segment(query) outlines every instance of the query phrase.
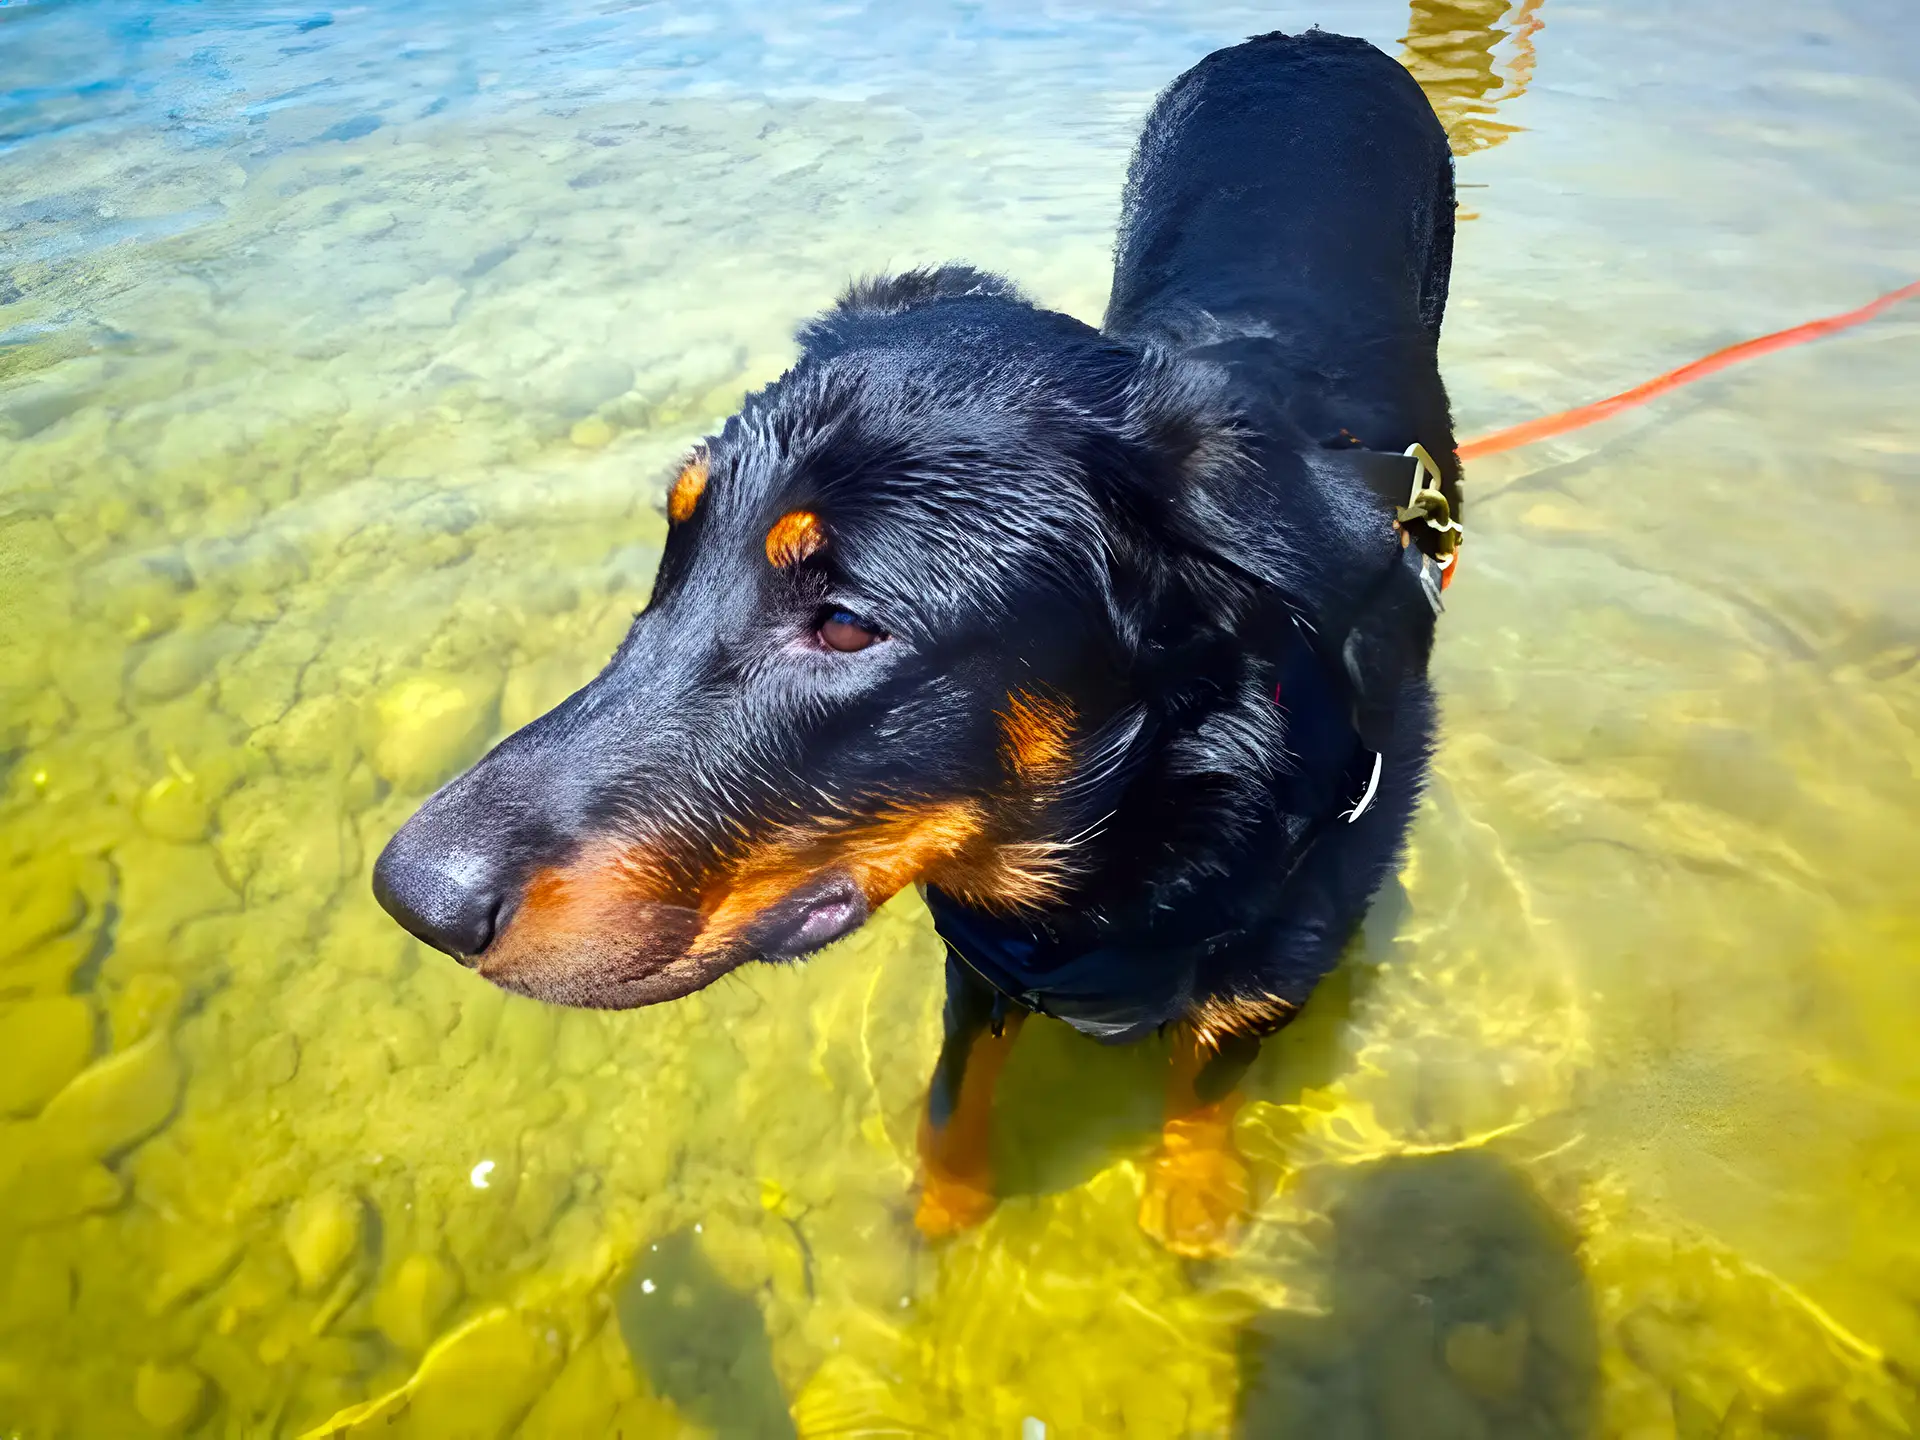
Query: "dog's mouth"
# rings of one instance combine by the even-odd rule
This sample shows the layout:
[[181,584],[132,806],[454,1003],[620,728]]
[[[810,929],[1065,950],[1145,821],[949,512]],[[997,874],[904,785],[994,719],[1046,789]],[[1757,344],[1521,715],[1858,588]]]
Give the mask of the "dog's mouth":
[[836,872],[816,879],[760,913],[742,931],[740,941],[767,960],[792,960],[807,955],[848,934],[866,921],[872,911],[866,896],[850,875]]
[[[1017,907],[1054,895],[1066,872],[1055,845],[1003,845],[992,840],[985,806],[967,799],[886,806],[859,823],[827,829],[790,828],[690,875],[689,857],[621,839],[592,841],[561,862],[536,871],[488,924],[471,926],[478,954],[462,961],[502,988],[557,1004],[625,1010],[692,994],[748,960],[798,961],[865,924],[878,907],[912,883],[930,879],[969,901]],[[411,913],[401,899],[382,898],[404,920]]]
[[665,1002],[690,994],[750,960],[793,961],[813,953],[858,928],[871,915],[871,902],[851,875],[838,871],[814,877],[740,922],[724,923],[692,906],[660,902],[595,886],[553,872],[537,877],[495,941],[473,962],[479,974],[504,989],[554,1003],[590,1008],[625,1009]]

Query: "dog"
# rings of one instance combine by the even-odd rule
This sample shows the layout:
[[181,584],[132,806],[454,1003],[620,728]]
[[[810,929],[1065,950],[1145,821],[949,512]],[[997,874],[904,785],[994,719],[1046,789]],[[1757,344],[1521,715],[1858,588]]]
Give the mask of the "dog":
[[1236,1086],[1262,1040],[1295,1013],[1336,959],[1402,851],[1436,734],[1427,658],[1461,534],[1458,462],[1436,353],[1451,264],[1455,196],[1449,143],[1416,81],[1367,42],[1318,32],[1265,35],[1205,57],[1157,99],[1129,166],[1110,302],[1101,329],[1034,305],[1006,280],[959,264],[861,281],[799,332],[797,362],[692,451],[667,492],[668,534],[651,598],[603,673],[431,797],[388,843],[372,876],[378,899],[403,927],[506,989],[564,1005],[627,1008],[684,997],[748,961],[795,961],[851,932],[899,890],[918,885],[947,948],[945,1031],[921,1131],[920,1230],[937,1237],[979,1222],[994,1204],[986,1140],[994,1079],[1024,1017],[1039,1013],[1116,1044],[1170,1029],[1176,1034],[1163,1146],[1149,1169],[1141,1221],[1176,1253],[1219,1253],[1247,1208],[1246,1172],[1230,1141]]

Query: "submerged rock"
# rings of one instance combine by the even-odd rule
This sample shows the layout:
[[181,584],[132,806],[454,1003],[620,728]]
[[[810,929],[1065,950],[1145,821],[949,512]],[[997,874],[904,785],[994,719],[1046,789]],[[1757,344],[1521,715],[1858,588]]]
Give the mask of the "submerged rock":
[[[238,595],[270,595],[288,590],[307,578],[308,567],[301,550],[286,537],[267,531],[258,531],[243,540],[199,547],[192,553],[196,570],[206,572],[197,576],[203,585],[220,585]],[[234,487],[241,497],[253,498],[246,487]]]
[[[74,1256],[71,1237],[55,1232],[42,1232],[21,1237],[10,1270],[0,1269],[0,1291],[5,1294],[9,1328],[61,1326],[68,1322],[76,1296]],[[5,1386],[0,1384],[0,1397],[6,1397]]]
[[462,975],[455,993],[459,1018],[440,1049],[439,1062],[450,1068],[460,1068],[471,1064],[489,1051],[499,1030],[509,1002],[507,993],[493,986],[476,982],[471,975]]
[[61,855],[33,862],[4,874],[5,911],[0,911],[0,962],[25,954],[44,940],[77,926],[87,909],[77,862]]
[[365,1209],[358,1198],[342,1190],[329,1189],[303,1199],[291,1209],[283,1226],[283,1238],[304,1293],[312,1294],[323,1290],[361,1248]]
[[168,1035],[161,1031],[81,1072],[48,1102],[37,1123],[41,1153],[72,1159],[99,1160],[112,1156],[152,1134],[171,1118],[184,1076]]
[[319,772],[347,769],[357,751],[357,717],[353,706],[337,694],[325,694],[299,700],[277,721],[256,731],[253,742],[267,750],[281,770],[292,773]]
[[250,903],[297,895],[310,902],[325,899],[333,893],[346,873],[357,865],[357,843],[327,794],[274,777],[267,777],[236,790],[221,806],[219,853],[229,875],[242,886]]
[[586,660],[575,654],[553,654],[517,666],[508,674],[502,695],[500,721],[502,730],[515,731],[547,712],[591,679],[601,655]]
[[320,636],[304,626],[285,621],[273,626],[252,650],[221,668],[217,692],[220,708],[252,728],[266,725],[282,716],[293,702],[307,666],[319,648]]
[[282,1031],[265,1037],[253,1045],[247,1055],[248,1076],[260,1086],[269,1089],[288,1083],[298,1072],[300,1055],[298,1042],[292,1034]]
[[30,1227],[56,1225],[116,1209],[125,1198],[126,1188],[119,1175],[100,1163],[34,1150],[31,1135],[16,1157],[16,1166],[10,1175],[0,1159],[0,1206],[13,1224]]
[[368,1012],[369,1030],[384,1045],[393,1070],[400,1070],[429,1063],[435,1056],[437,1039],[427,1021],[417,1010],[381,1004],[376,1011],[370,1006]]
[[589,1075],[607,1062],[612,1054],[612,1043],[606,1025],[600,1015],[589,1012],[569,1011],[559,1016],[554,1054],[559,1068],[566,1075],[578,1077]]
[[94,1016],[86,1001],[77,996],[59,995],[27,1000],[0,1012],[0,1096],[0,1114],[29,1114],[37,1111],[85,1066],[94,1044]]
[[246,627],[218,623],[200,630],[174,630],[152,642],[129,676],[129,686],[134,699],[146,702],[169,700],[187,693],[207,679],[220,659],[246,647],[254,633]]
[[174,975],[162,972],[142,972],[132,976],[107,1007],[112,1050],[125,1051],[155,1032],[171,1026],[183,1002],[182,986]]
[[552,396],[556,409],[569,416],[584,416],[626,393],[634,385],[635,375],[631,366],[617,358],[603,355],[576,360],[566,365],[552,381]]
[[20,996],[54,996],[67,994],[72,990],[71,980],[92,952],[97,936],[93,929],[82,929],[45,942],[30,952],[4,963],[4,976],[7,987]]
[[204,1410],[208,1394],[207,1379],[191,1366],[150,1363],[141,1366],[136,1374],[134,1396],[136,1411],[148,1424],[166,1434],[177,1434],[189,1428]]
[[525,1084],[531,1085],[544,1081],[552,1066],[561,1012],[556,1007],[510,995],[499,1021],[494,1047],[505,1066]]
[[573,1354],[560,1374],[533,1406],[517,1433],[517,1440],[577,1440],[581,1437],[623,1434],[637,1436],[676,1435],[681,1432],[669,1407],[657,1401],[634,1407],[633,1419],[644,1415],[648,1423],[625,1428],[615,1422],[616,1411],[651,1398],[640,1394],[634,1368],[616,1322],[608,1322]]
[[170,1226],[160,1249],[158,1274],[148,1298],[148,1313],[159,1317],[184,1302],[205,1292],[231,1271],[241,1254],[241,1237],[228,1230],[205,1231],[197,1227]]
[[404,793],[422,793],[450,776],[462,764],[474,757],[494,722],[500,682],[497,675],[470,673],[463,675],[417,675],[398,682],[380,695],[374,705],[375,738],[371,756],[376,772]]
[[192,576],[177,553],[128,555],[99,566],[93,575],[88,598],[101,615],[133,641],[161,633],[173,626],[180,613],[182,594],[192,588]]
[[568,433],[571,443],[583,449],[601,449],[612,441],[616,433],[611,425],[604,419],[596,415],[576,422]]
[[141,794],[136,809],[141,828],[158,839],[179,843],[190,843],[203,839],[211,822],[213,798],[193,775],[168,774]]
[[502,1307],[484,1312],[435,1344],[405,1386],[341,1413],[307,1435],[306,1440],[344,1440],[348,1437],[388,1440],[488,1440],[509,1435],[559,1367],[564,1356],[562,1332],[532,1317]]
[[440,1324],[460,1296],[462,1287],[458,1274],[438,1256],[418,1252],[405,1258],[389,1277],[372,1303],[376,1326],[399,1348],[412,1354],[426,1350]]
[[318,945],[318,964],[344,972],[387,979],[400,972],[409,946],[416,943],[377,905],[368,889],[356,888],[343,897],[334,913],[330,927]]
[[203,845],[175,845],[137,835],[122,842],[113,852],[113,862],[120,876],[120,948],[126,951],[142,941],[166,939],[184,921],[204,914],[235,908],[238,899],[222,873],[213,848]]

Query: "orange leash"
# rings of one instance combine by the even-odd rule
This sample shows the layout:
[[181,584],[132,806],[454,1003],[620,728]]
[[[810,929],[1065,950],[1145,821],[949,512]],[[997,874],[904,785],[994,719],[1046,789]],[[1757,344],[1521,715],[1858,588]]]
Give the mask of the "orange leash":
[[1851,328],[1872,319],[1903,300],[1920,295],[1919,279],[1853,310],[1815,320],[1731,345],[1606,399],[1472,438],[1458,445],[1457,454],[1462,461],[1509,450],[1590,425],[1738,363]]

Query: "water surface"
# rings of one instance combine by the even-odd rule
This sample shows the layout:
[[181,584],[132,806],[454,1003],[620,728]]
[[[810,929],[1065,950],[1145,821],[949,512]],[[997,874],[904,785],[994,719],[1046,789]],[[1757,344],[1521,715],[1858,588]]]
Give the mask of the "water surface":
[[339,9],[37,0],[0,8],[0,1433],[28,1436],[985,1436],[1616,1437],[1901,1436],[1920,1426],[1920,588],[1913,576],[1920,312],[1746,367],[1610,425],[1472,467],[1469,545],[1435,660],[1447,732],[1406,867],[1345,963],[1259,1065],[1239,1127],[1262,1203],[1239,1254],[1201,1266],[1158,1251],[1133,1220],[1165,1056],[1028,1027],[998,1107],[1004,1206],[981,1231],[937,1248],[913,1235],[913,1129],[938,1038],[939,946],[911,898],[804,968],[754,968],[671,1007],[599,1016],[509,999],[401,935],[369,899],[372,856],[431,787],[595,672],[647,593],[671,458],[792,358],[791,329],[855,273],[957,257],[1009,272],[1045,302],[1097,320],[1127,147],[1157,88],[1210,48],[1274,26],[1357,31],[1407,59],[1450,124],[1467,189],[1443,358],[1463,435],[1597,397],[1736,338],[1858,303],[1920,273],[1920,22],[1902,1],[1294,4],[479,3]]

